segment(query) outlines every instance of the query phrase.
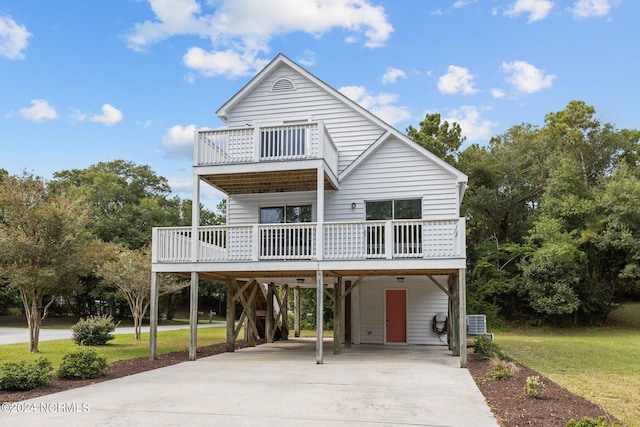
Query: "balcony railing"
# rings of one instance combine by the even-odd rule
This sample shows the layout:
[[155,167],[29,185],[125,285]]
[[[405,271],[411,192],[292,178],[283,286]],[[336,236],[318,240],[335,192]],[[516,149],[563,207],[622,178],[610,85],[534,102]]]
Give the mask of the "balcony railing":
[[325,126],[321,123],[305,123],[276,126],[262,126],[200,131],[196,133],[196,147],[194,163],[196,166],[211,165],[221,165],[279,160],[291,160],[324,159],[333,170],[337,170],[338,152]]
[[[216,226],[198,227],[197,245],[192,244],[192,227],[155,228],[153,232],[153,253],[154,263],[261,261],[276,260],[319,260],[316,247],[318,227],[315,223],[297,224],[262,224],[231,226]],[[445,220],[410,220],[324,223],[321,228],[323,235],[322,259],[331,260],[388,259],[409,258],[432,259],[465,257],[464,219]],[[196,257],[191,255],[195,247]]]

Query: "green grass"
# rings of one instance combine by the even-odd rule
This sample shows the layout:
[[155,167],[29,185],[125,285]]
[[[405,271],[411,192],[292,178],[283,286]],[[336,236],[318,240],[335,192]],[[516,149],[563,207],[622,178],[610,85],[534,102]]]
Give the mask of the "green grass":
[[516,329],[499,333],[495,336],[496,341],[508,355],[532,369],[539,372],[574,393],[602,406],[629,426],[640,427],[640,304],[629,304],[612,313],[609,325],[604,327],[565,329]]
[[[39,353],[33,354],[28,353],[28,343],[0,345],[0,363],[10,362],[17,362],[23,360],[31,361],[41,357],[47,358],[53,365],[57,369],[61,362],[64,354],[78,347],[70,338],[66,340],[44,341],[39,343]],[[99,354],[106,356],[109,363],[119,360],[130,359],[140,357],[147,357],[149,353],[149,333],[143,333],[141,340],[135,342],[133,334],[120,334],[107,345],[94,347]],[[158,345],[157,350],[158,354],[162,354],[189,349],[189,329],[174,331],[164,331],[158,332]],[[226,328],[200,328],[197,335],[199,347],[225,342],[226,338]]]

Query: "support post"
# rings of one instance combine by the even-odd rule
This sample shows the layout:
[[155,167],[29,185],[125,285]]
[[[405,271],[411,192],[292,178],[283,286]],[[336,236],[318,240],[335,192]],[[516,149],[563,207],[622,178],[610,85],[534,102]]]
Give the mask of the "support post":
[[316,349],[316,360],[317,364],[323,364],[323,299],[324,295],[323,288],[323,270],[318,269],[316,273],[316,304],[317,308],[316,315],[316,330],[317,334]]
[[196,359],[197,341],[198,310],[198,272],[191,272],[190,307],[190,330],[189,353],[188,359],[192,361]]
[[289,304],[288,300],[289,294],[289,287],[286,283],[282,288],[283,290],[282,305],[281,310],[283,314],[282,317],[282,340],[288,340],[289,336],[289,329],[288,318]]
[[459,269],[458,278],[458,282],[459,318],[459,340],[460,368],[467,368],[467,343],[466,339],[467,335],[466,320],[466,269]]
[[273,343],[273,333],[275,328],[274,321],[274,293],[275,287],[274,283],[269,283],[267,290],[267,311],[265,321],[265,327],[266,343]]
[[254,347],[257,345],[257,341],[256,336],[258,333],[256,325],[256,299],[257,289],[258,283],[254,280],[252,284],[249,286],[250,296],[247,304],[248,308],[247,319],[248,319],[249,331],[248,338],[247,342],[250,347]]
[[460,356],[460,336],[459,334],[461,329],[460,324],[461,319],[460,316],[460,308],[458,276],[454,275],[451,279],[451,315],[450,319],[451,339],[450,348],[453,356]]
[[344,308],[345,306],[344,316],[345,332],[344,330],[345,340],[345,347],[350,349],[352,339],[351,306],[351,292],[349,292],[352,285],[352,281],[345,281],[345,287]]
[[150,352],[149,356],[150,360],[155,360],[157,353],[157,337],[158,315],[158,285],[157,281],[158,277],[158,273],[152,271],[151,276],[150,315]]
[[333,321],[333,354],[337,355],[341,354],[342,322],[342,279],[343,278],[339,277],[337,283],[334,284],[334,305],[333,314],[334,316]]
[[300,287],[296,286],[294,289],[294,337],[300,337],[300,330],[301,310]]
[[235,348],[235,302],[234,297],[236,289],[236,280],[232,279],[227,282],[226,303],[226,319],[227,323],[226,328],[226,352],[234,352]]

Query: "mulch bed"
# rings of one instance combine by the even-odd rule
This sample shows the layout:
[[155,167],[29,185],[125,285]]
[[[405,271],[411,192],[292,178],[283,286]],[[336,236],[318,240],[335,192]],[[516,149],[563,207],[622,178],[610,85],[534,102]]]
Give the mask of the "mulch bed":
[[[612,421],[616,419],[607,414],[605,410],[581,397],[575,395],[535,372],[521,365],[518,373],[509,379],[503,380],[489,380],[490,361],[482,359],[471,353],[468,362],[468,368],[475,381],[501,426],[506,427],[526,426],[565,427],[567,422],[572,419],[578,420],[586,416],[596,419],[599,416],[605,416]],[[65,380],[54,377],[51,384],[43,388],[26,391],[0,391],[0,402],[16,402],[126,376],[183,362],[188,359],[188,350],[160,355],[152,361],[145,357],[120,361],[112,363],[108,374],[100,378],[84,380]],[[538,399],[527,397],[523,390],[527,376],[539,375],[546,386],[542,397]],[[226,343],[197,348],[197,359],[225,352]],[[236,342],[236,349],[247,347],[245,341]]]
[[[516,363],[519,368],[518,372],[509,379],[493,380],[488,377],[492,362],[470,353],[468,368],[475,381],[501,426],[526,426],[565,427],[568,421],[572,419],[579,420],[586,416],[596,419],[600,416],[605,416],[610,422],[618,420],[611,416],[601,407],[559,386],[549,379],[526,367]],[[538,376],[546,386],[540,398],[533,398],[526,395],[523,390],[528,376]]]

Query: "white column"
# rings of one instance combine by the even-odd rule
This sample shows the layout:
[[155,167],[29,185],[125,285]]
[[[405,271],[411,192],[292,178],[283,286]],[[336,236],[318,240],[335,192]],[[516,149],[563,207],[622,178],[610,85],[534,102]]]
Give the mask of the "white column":
[[192,220],[191,261],[197,262],[198,258],[198,230],[200,218],[199,199],[200,201],[200,180],[199,176],[194,174],[193,178],[192,201]]
[[318,269],[316,273],[316,303],[317,307],[316,318],[317,330],[316,353],[316,358],[317,364],[323,364],[323,270]]
[[158,273],[152,271],[151,275],[150,308],[150,352],[149,356],[150,360],[155,360],[157,352],[157,337],[158,315],[158,288],[157,283]]
[[317,168],[317,204],[316,211],[317,209],[316,218],[317,227],[316,234],[316,255],[318,260],[323,260],[323,234],[324,212],[324,171],[322,167]]
[[196,360],[197,338],[198,310],[198,272],[192,272],[191,275],[190,302],[190,330],[189,353],[188,360]]
[[460,368],[467,368],[467,338],[466,315],[466,269],[459,269],[458,279],[459,293],[459,314],[460,318],[459,323],[459,335],[460,357]]

